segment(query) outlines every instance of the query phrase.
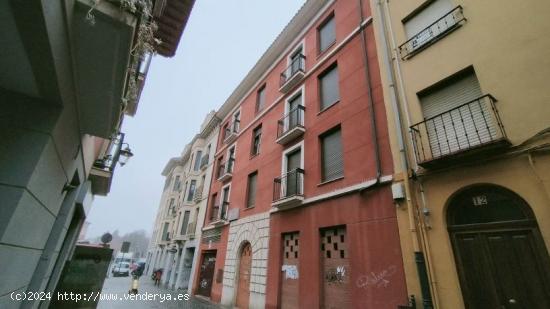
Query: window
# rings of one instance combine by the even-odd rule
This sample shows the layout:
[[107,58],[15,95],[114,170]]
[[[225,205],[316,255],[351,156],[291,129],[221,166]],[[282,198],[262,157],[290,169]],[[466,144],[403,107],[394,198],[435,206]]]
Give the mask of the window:
[[232,147],[228,149],[228,158],[226,164],[226,172],[228,173],[232,173],[233,171],[234,162],[235,158],[235,146]]
[[255,204],[256,196],[258,172],[256,171],[248,175],[247,197],[247,202],[246,207],[249,208],[254,206]]
[[217,193],[216,193],[212,195],[211,202],[210,220],[212,221],[218,218],[219,212],[219,205],[216,205],[217,197]]
[[338,81],[339,83],[338,69],[337,65],[333,65],[319,76],[320,96],[321,101],[320,108],[322,110],[324,110],[338,102],[340,99]]
[[169,240],[168,231],[169,223],[167,222],[164,223],[163,231],[162,236],[161,234],[162,240],[166,241]]
[[202,151],[198,150],[200,151],[197,151],[195,158],[194,167],[194,171],[198,171],[200,167],[200,164],[202,155]]
[[251,155],[258,155],[260,151],[260,146],[261,136],[262,126],[260,125],[254,129],[252,135],[252,140]]
[[185,211],[181,228],[180,234],[183,235],[187,234],[187,230],[186,232],[189,223],[190,213],[190,211]]
[[168,208],[170,212],[174,207],[175,199],[173,198],[170,199],[169,208]]
[[180,176],[178,176],[180,175],[176,176],[173,187],[173,191],[178,191],[180,189],[181,185],[180,180]]
[[440,18],[444,16],[448,13],[453,9],[452,3],[448,0],[439,0],[435,1],[430,1],[427,7],[421,8],[421,10],[413,13],[416,13],[410,17],[406,17],[404,24],[406,33],[408,38],[412,38],[418,34],[424,29]]
[[187,201],[189,202],[193,200],[196,187],[196,180],[191,180],[191,182],[189,188],[189,192],[187,197]]
[[233,124],[232,128],[234,133],[238,133],[240,128],[240,112],[236,112],[233,116]]
[[260,111],[264,108],[265,104],[265,92],[266,86],[265,84],[258,90],[257,94],[256,107],[256,112]]
[[320,137],[321,141],[321,145],[322,177],[322,182],[333,180],[344,176],[343,156],[341,138],[341,130],[339,126],[335,129],[331,130]]
[[183,192],[184,196],[186,194],[188,185],[188,182],[186,181]]
[[336,40],[335,23],[334,18],[334,14],[332,14],[319,26],[318,31],[319,53],[326,51]]
[[229,129],[229,123],[226,123],[223,127],[222,133],[223,135],[223,140],[225,140],[229,135],[230,134]]

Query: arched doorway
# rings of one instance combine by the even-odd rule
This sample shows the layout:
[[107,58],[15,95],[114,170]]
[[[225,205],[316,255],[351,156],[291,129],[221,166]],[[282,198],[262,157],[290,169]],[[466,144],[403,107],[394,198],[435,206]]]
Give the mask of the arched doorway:
[[455,194],[450,201],[447,214],[448,227],[455,257],[456,264],[466,308],[483,309],[550,308],[550,266],[548,252],[540,234],[536,220],[528,204],[516,194],[504,188],[493,185],[480,185],[465,189]]
[[252,252],[250,243],[246,242],[242,247],[240,255],[239,265],[238,272],[237,295],[236,300],[236,306],[241,309],[246,309],[249,307],[250,291],[250,279],[252,256]]

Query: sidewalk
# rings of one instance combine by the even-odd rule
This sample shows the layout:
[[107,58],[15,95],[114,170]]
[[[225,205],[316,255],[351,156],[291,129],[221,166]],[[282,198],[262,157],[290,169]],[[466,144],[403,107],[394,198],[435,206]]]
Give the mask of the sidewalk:
[[156,287],[151,279],[144,275],[140,280],[139,291],[140,295],[149,295],[149,300],[145,300],[144,297],[132,300],[124,298],[128,292],[131,282],[131,277],[107,278],[104,285],[102,292],[103,297],[117,296],[115,300],[101,300],[98,304],[98,309],[117,309],[121,308],[136,309],[154,308],[171,309],[181,308],[204,309],[215,309],[226,308],[220,305],[211,303],[206,300],[193,296],[189,296],[189,300],[184,300],[185,294],[185,290],[172,291],[162,287]]

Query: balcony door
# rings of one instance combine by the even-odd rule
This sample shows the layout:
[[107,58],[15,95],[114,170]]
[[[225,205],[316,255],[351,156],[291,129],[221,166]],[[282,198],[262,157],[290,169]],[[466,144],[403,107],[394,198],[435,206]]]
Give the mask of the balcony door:
[[288,115],[287,120],[285,124],[285,131],[290,130],[295,127],[302,124],[301,119],[299,119],[303,116],[300,114],[300,110],[298,109],[302,104],[302,94],[301,92],[295,96],[289,101],[288,102]]
[[222,220],[226,218],[227,209],[229,202],[229,192],[230,188],[229,186],[225,186],[227,187],[223,188],[222,195],[222,202],[220,206],[220,219],[222,219]]
[[302,155],[301,152],[301,148],[300,148],[287,154],[286,155],[286,183],[283,184],[286,190],[283,193],[284,197],[288,197],[293,196],[299,193],[299,186],[301,185],[299,182],[299,176],[296,170],[302,167],[301,160]]
[[493,141],[497,135],[497,131],[491,110],[491,103],[488,97],[482,98],[481,86],[472,68],[471,69],[447,80],[418,95],[421,102],[423,114],[426,123],[425,132],[419,133],[427,135],[427,141],[430,147],[433,158],[444,156]]
[[288,79],[297,72],[301,69],[301,64],[302,58],[301,60],[302,52],[302,48],[300,47],[291,55],[290,59],[291,63],[290,68],[291,71],[287,73],[287,79]]

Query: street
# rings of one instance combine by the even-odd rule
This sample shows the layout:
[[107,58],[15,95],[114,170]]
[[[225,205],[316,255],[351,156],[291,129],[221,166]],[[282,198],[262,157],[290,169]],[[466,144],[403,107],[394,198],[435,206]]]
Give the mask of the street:
[[[101,295],[101,299],[98,304],[98,309],[109,309],[130,308],[134,309],[149,308],[161,308],[165,309],[178,308],[209,309],[213,309],[224,308],[221,306],[212,304],[205,300],[200,299],[191,295],[188,300],[183,300],[185,292],[181,290],[177,292],[162,288],[157,287],[153,285],[153,281],[147,276],[142,276],[139,285],[139,294],[133,299],[128,298],[128,291],[131,285],[131,277],[112,277],[106,278]],[[148,296],[148,301],[144,298]]]

